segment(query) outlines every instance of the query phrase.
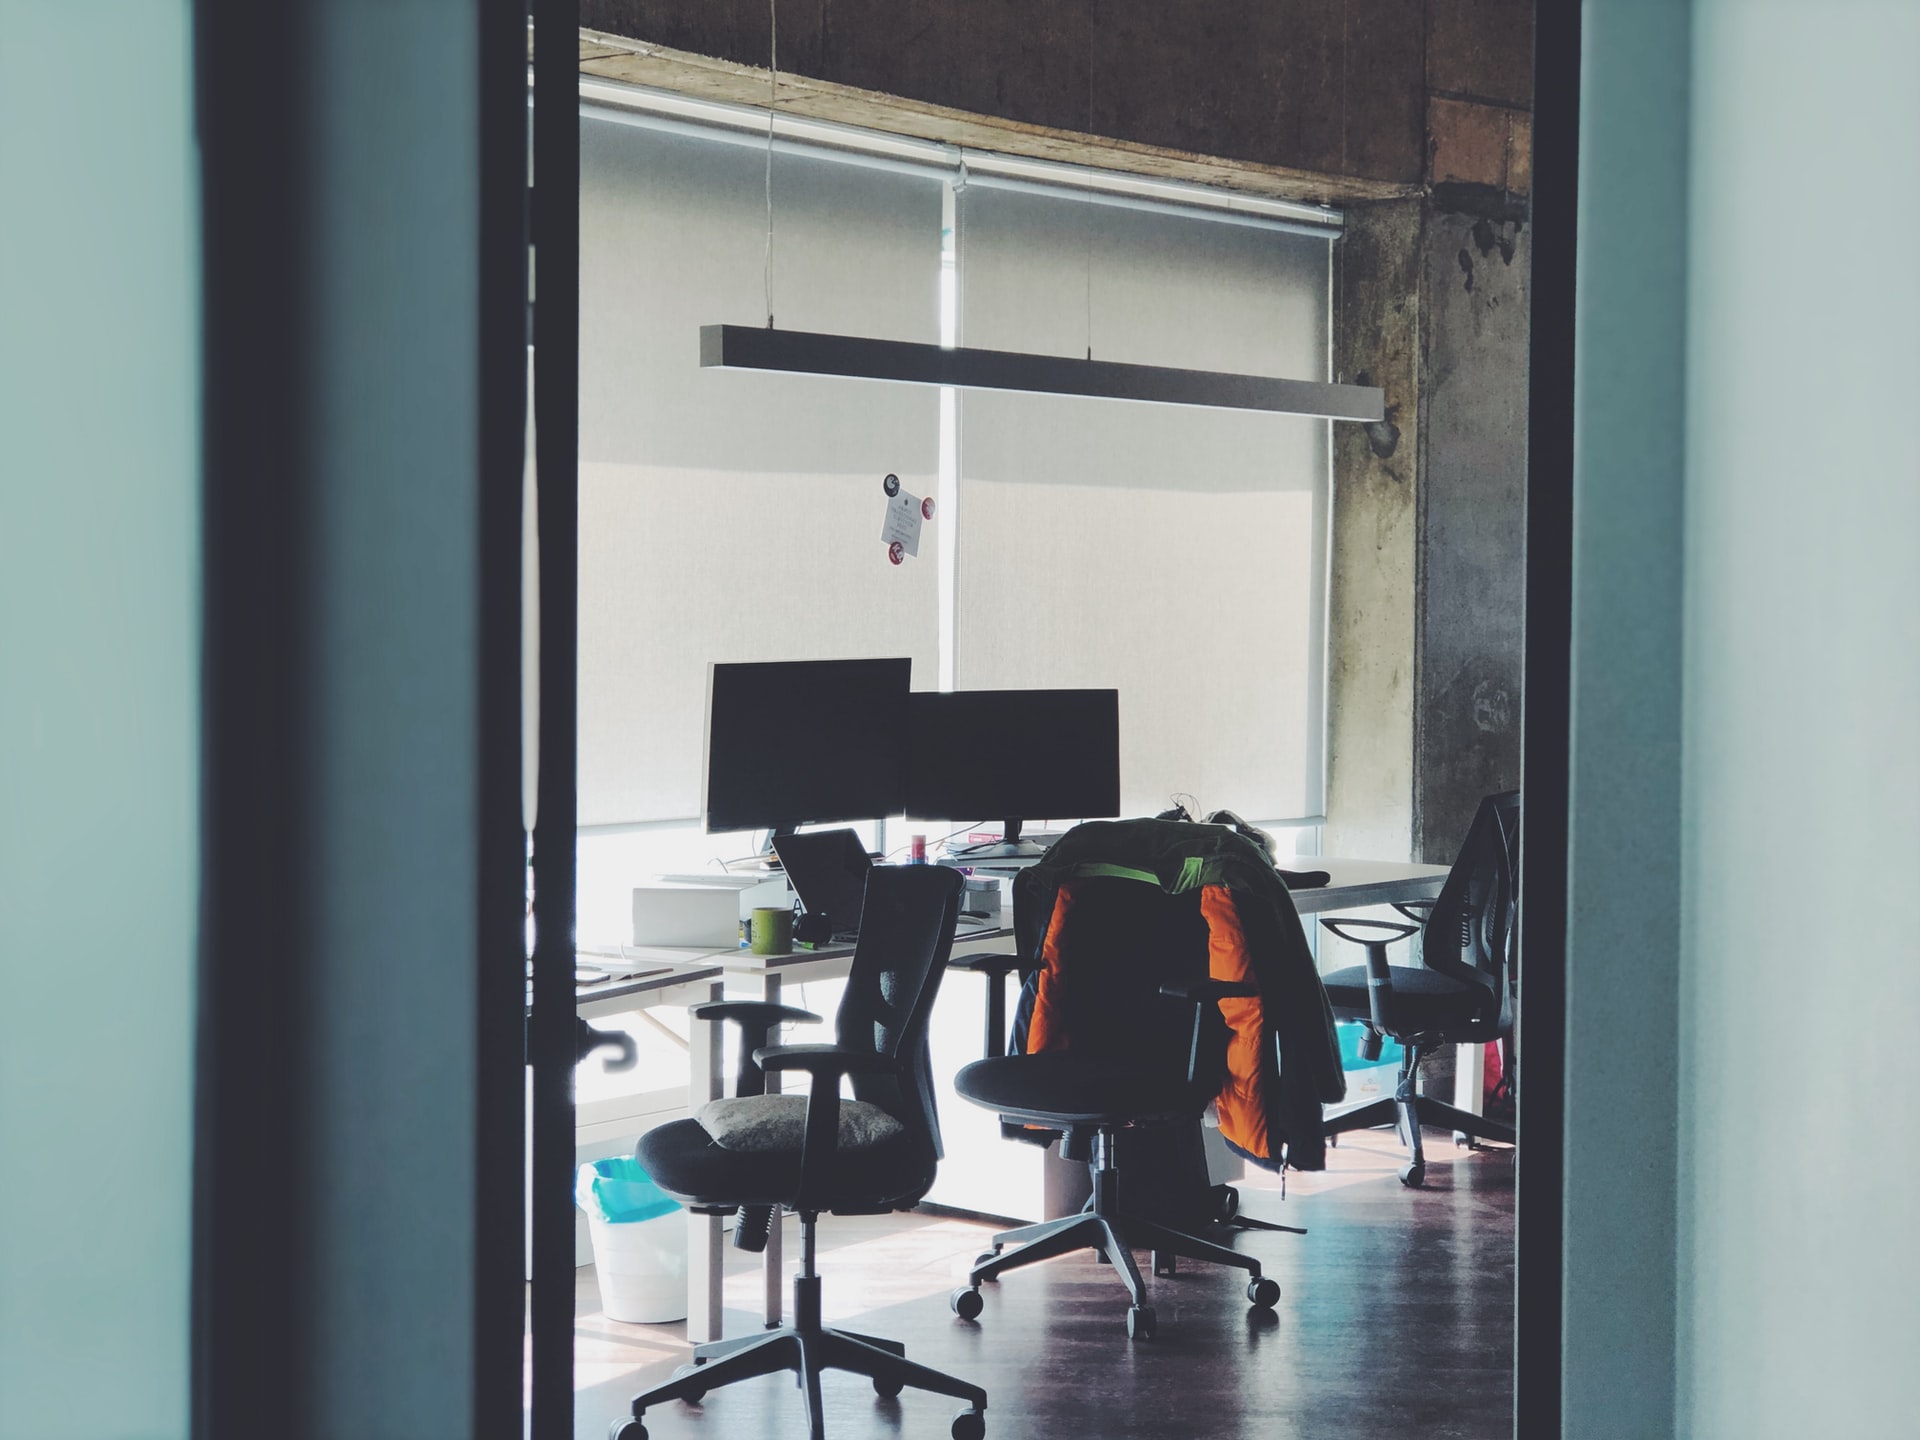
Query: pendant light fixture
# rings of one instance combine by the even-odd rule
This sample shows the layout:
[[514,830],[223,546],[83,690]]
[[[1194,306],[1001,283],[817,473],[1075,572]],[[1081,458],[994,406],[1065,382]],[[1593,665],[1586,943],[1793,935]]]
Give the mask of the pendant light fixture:
[[1294,414],[1374,423],[1384,418],[1384,396],[1379,388],[1002,351],[722,324],[700,327],[702,367],[781,372],[985,390],[999,390]]
[[772,161],[778,100],[777,0],[769,0],[770,34],[766,179],[765,328],[726,324],[700,327],[700,365],[706,368],[804,374],[968,389],[1007,391],[1279,413],[1372,423],[1385,419],[1383,390],[1372,387],[1096,360],[1069,357],[876,339],[836,334],[777,330],[774,326],[772,288]]

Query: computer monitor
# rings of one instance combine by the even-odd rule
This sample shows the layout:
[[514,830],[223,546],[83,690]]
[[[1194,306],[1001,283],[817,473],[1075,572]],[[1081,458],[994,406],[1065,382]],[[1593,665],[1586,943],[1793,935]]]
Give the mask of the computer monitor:
[[712,664],[709,677],[703,798],[708,832],[766,829],[784,832],[804,823],[866,820],[900,814],[905,798],[905,738],[911,662],[906,658]]
[[1014,857],[1040,853],[1040,848],[1019,839],[1025,819],[1111,817],[1120,814],[1117,690],[1054,689],[915,693],[909,699],[906,814],[913,819],[959,821],[1000,817],[1006,824],[1002,843],[967,852],[982,857]]

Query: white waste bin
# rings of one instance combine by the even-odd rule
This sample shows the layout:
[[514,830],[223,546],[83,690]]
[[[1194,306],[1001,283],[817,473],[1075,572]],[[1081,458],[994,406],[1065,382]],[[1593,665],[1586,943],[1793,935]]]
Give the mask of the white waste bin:
[[687,1318],[687,1228],[682,1207],[657,1187],[633,1157],[615,1157],[582,1164],[576,1178],[576,1199],[588,1217],[602,1311],[609,1319],[632,1323],[665,1323]]

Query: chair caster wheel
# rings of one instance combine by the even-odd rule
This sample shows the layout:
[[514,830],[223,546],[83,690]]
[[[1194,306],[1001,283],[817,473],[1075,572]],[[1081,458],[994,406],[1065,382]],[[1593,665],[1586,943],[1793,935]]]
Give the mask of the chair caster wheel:
[[951,1424],[951,1434],[954,1440],[983,1440],[985,1432],[984,1416],[980,1410],[970,1407],[957,1412]]
[[1173,1252],[1154,1250],[1152,1254],[1152,1273],[1157,1277],[1165,1277],[1175,1275],[1177,1266],[1177,1258]]
[[[676,1381],[682,1380],[700,1373],[700,1366],[696,1363],[681,1366],[675,1369],[671,1378]],[[703,1387],[686,1392],[682,1397],[683,1403],[695,1405],[701,1404],[706,1392]]]
[[1410,1163],[1400,1169],[1399,1177],[1403,1186],[1410,1188],[1418,1188],[1422,1186],[1424,1181],[1424,1165],[1416,1163]]
[[1327,1148],[1337,1148],[1338,1144],[1338,1138],[1337,1134],[1331,1134],[1324,1137],[1324,1142]]
[[615,1419],[609,1429],[609,1440],[648,1440],[648,1430],[638,1419]]
[[1131,1306],[1128,1311],[1126,1325],[1129,1338],[1135,1340],[1152,1340],[1156,1332],[1156,1319],[1154,1309],[1149,1306]]
[[[992,1250],[983,1252],[974,1258],[973,1265],[976,1269],[998,1258],[1001,1252],[999,1246]],[[983,1277],[983,1279],[997,1279],[997,1277]]]
[[1221,1224],[1235,1219],[1239,1209],[1239,1196],[1236,1188],[1230,1185],[1222,1184],[1213,1187],[1211,1192],[1215,1203],[1215,1220]]
[[964,1320],[974,1320],[981,1314],[984,1307],[984,1301],[977,1288],[964,1286],[955,1289],[950,1296],[950,1306],[954,1313]]
[[1249,1281],[1246,1290],[1246,1295],[1250,1304],[1261,1310],[1272,1310],[1277,1304],[1281,1295],[1281,1288],[1277,1282],[1265,1277],[1257,1277]]
[[872,1386],[876,1395],[885,1399],[891,1399],[899,1396],[904,1388],[904,1383],[898,1380],[873,1377]]

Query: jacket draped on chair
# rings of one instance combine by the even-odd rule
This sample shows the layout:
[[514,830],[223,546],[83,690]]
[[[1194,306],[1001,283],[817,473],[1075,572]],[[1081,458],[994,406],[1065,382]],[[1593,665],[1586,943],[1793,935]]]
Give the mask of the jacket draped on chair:
[[1014,882],[1019,949],[1039,964],[1026,986],[1015,1028],[1015,1048],[1028,1054],[1072,1046],[1069,1008],[1056,1003],[1067,980],[1067,967],[1097,963],[1097,956],[1073,953],[1059,943],[1074,903],[1076,881],[1091,877],[1130,879],[1176,895],[1197,891],[1208,934],[1208,974],[1212,979],[1255,982],[1259,996],[1221,1000],[1220,1012],[1228,1027],[1227,1074],[1214,1102],[1222,1137],[1239,1155],[1266,1168],[1324,1169],[1325,1159],[1321,1106],[1344,1098],[1345,1083],[1329,1005],[1302,927],[1281,875],[1257,844],[1222,826],[1144,819],[1090,822],[1070,830],[1039,863],[1023,871]]

